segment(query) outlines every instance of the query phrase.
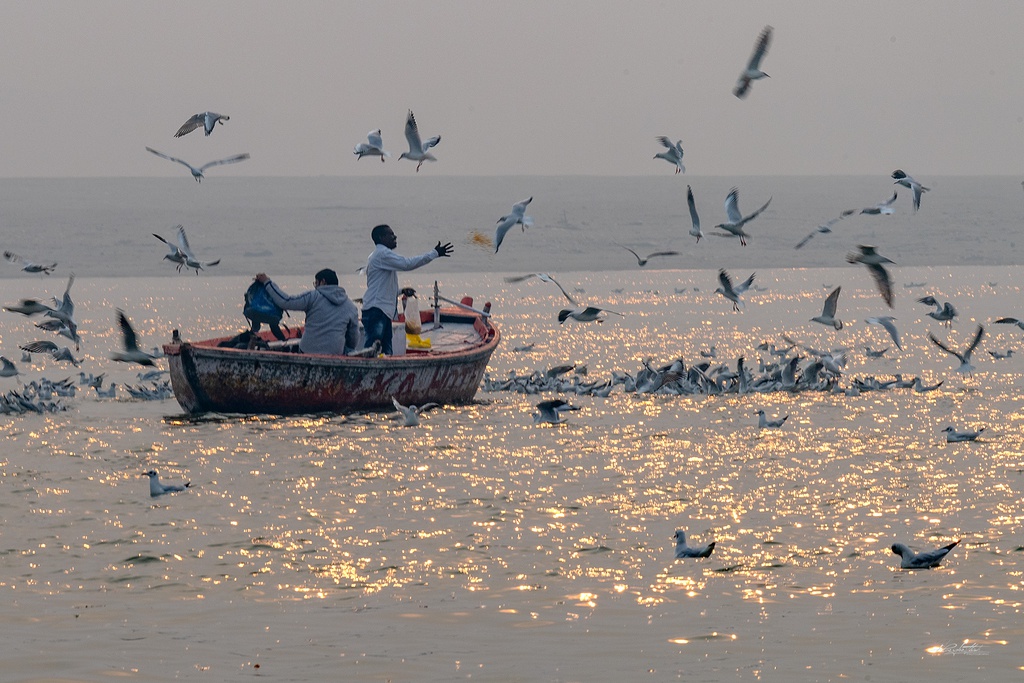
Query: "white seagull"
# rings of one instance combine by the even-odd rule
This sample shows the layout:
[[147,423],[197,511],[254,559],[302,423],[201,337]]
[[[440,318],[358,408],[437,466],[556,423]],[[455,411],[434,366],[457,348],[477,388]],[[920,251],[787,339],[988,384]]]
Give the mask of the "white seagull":
[[765,26],[758,38],[753,52],[744,71],[741,73],[733,92],[735,96],[741,99],[745,97],[751,86],[752,81],[768,77],[770,77],[760,69],[760,63],[766,53],[769,46],[773,30],[772,26]]
[[432,147],[436,146],[441,140],[441,136],[435,136],[429,139],[425,142],[422,142],[415,117],[411,109],[408,112],[405,128],[405,135],[410,148],[408,152],[403,152],[398,159],[409,159],[418,162],[416,169],[417,173],[424,161],[436,161],[436,159],[428,150]]
[[681,139],[674,143],[667,136],[660,136],[655,139],[662,144],[666,149],[665,151],[655,154],[653,159],[663,159],[675,166],[675,174],[685,173],[685,168],[682,162],[684,152],[681,146]]
[[895,184],[900,185],[912,190],[914,210],[916,212],[920,207],[921,196],[923,192],[931,190],[930,188],[924,187],[914,179],[899,168],[892,173],[891,177],[895,179]]
[[692,225],[689,231],[689,235],[696,237],[696,243],[699,243],[700,240],[704,235],[701,230],[700,221],[691,187],[688,184],[687,189],[687,201]]
[[959,314],[955,308],[947,301],[941,306],[934,297],[929,295],[918,299],[919,303],[935,307],[935,310],[926,314],[950,328],[952,320]]
[[505,236],[509,230],[517,224],[522,226],[522,231],[533,225],[533,219],[525,215],[526,207],[532,202],[533,196],[514,204],[510,213],[501,217],[497,220],[497,224],[495,236],[495,252],[496,254]]
[[[170,261],[176,265],[176,270],[180,272],[186,261],[186,256],[178,246],[173,244],[158,234],[152,233],[153,236],[168,246],[169,252],[163,258]],[[175,227],[179,230],[183,229],[182,224]]]
[[960,541],[959,540],[945,546],[934,550],[918,553],[914,553],[907,545],[900,543],[896,543],[891,546],[892,552],[901,556],[901,568],[906,569],[920,569],[937,567],[943,559]]
[[198,276],[200,270],[206,267],[215,266],[220,263],[220,258],[213,261],[202,262],[195,256],[191,248],[183,226],[179,225],[177,230],[178,248],[184,257],[184,261],[183,266],[195,270]]
[[976,441],[981,434],[985,431],[984,427],[976,431],[957,431],[953,426],[948,426],[941,431],[946,432],[946,441],[951,443],[954,442],[971,442]]
[[57,263],[47,264],[36,264],[26,260],[16,253],[9,251],[4,251],[3,255],[5,259],[11,262],[23,264],[21,269],[25,272],[32,273],[43,273],[49,276],[57,266]]
[[891,316],[879,316],[875,317],[870,317],[864,320],[866,323],[880,325],[887,331],[898,349],[902,350],[898,331],[894,323],[895,318]]
[[832,232],[832,227],[841,220],[855,212],[855,210],[845,210],[838,216],[820,225],[799,242],[794,248],[799,250],[804,246],[817,234],[827,234]]
[[718,277],[721,285],[715,291],[733,303],[733,310],[738,311],[741,306],[745,306],[740,296],[749,289],[753,282],[754,278],[753,272],[744,282],[734,286],[728,273],[724,269],[720,269]]
[[217,124],[223,125],[231,117],[208,111],[196,114],[189,118],[177,131],[174,136],[176,138],[183,136],[202,126],[205,132],[205,136],[209,136]]
[[398,412],[403,416],[404,426],[416,426],[420,424],[419,415],[423,413],[439,406],[439,404],[431,402],[418,407],[415,405],[404,406],[397,401],[397,398],[392,397],[393,404]]
[[191,486],[191,482],[187,482],[183,485],[172,485],[162,484],[159,479],[157,472],[154,470],[149,470],[143,474],[149,477],[150,483],[150,494],[153,498],[164,494],[183,491]]
[[577,307],[572,309],[564,309],[559,312],[557,317],[561,325],[570,317],[579,322],[602,322],[606,318],[606,314],[613,314],[624,318],[624,314],[600,307],[592,306],[585,306],[577,305]]
[[710,556],[715,548],[716,542],[712,542],[708,544],[699,546],[692,546],[687,544],[685,530],[679,529],[674,533],[674,538],[676,542],[675,553],[675,558],[706,558]]
[[789,417],[788,415],[776,420],[771,420],[767,419],[764,409],[759,409],[756,414],[758,415],[758,429],[775,428],[780,428]]
[[370,131],[367,135],[367,142],[357,144],[354,148],[353,152],[357,157],[358,160],[365,156],[379,156],[382,163],[384,162],[386,157],[390,157],[390,153],[384,150],[382,141],[381,130]]
[[750,236],[744,232],[743,227],[748,223],[756,218],[759,214],[765,210],[772,201],[771,197],[763,206],[747,216],[743,216],[738,207],[738,188],[733,187],[729,192],[724,204],[727,215],[728,221],[715,226],[727,232],[726,236],[734,236],[739,237],[741,245],[746,246],[746,238]]
[[878,214],[890,215],[894,213],[893,205],[897,198],[898,193],[894,191],[893,196],[886,201],[870,207],[865,208],[860,211],[861,214],[872,215],[880,215]]
[[117,314],[118,324],[121,330],[123,351],[115,351],[111,353],[111,359],[115,361],[124,362],[132,362],[147,366],[154,366],[153,355],[140,350],[138,346],[136,334],[124,312],[120,309],[117,309]]
[[983,326],[979,324],[973,339],[963,353],[958,352],[950,348],[943,343],[930,333],[928,335],[930,341],[941,349],[957,358],[960,362],[957,372],[969,375],[973,373],[974,367],[971,363],[971,356],[983,337],[985,332]]
[[836,287],[829,295],[826,299],[823,306],[822,314],[811,319],[811,321],[833,326],[837,330],[843,329],[843,322],[835,317],[838,299],[841,291],[841,287]]
[[243,153],[226,158],[209,162],[197,168],[185,161],[165,154],[154,149],[146,147],[146,150],[157,156],[183,165],[187,167],[197,182],[201,182],[204,176],[204,171],[208,168],[219,165],[235,163],[249,159],[250,155],[247,153]]
[[859,253],[852,253],[847,255],[846,260],[850,263],[860,263],[866,266],[874,279],[883,298],[890,308],[894,307],[893,300],[892,277],[884,267],[885,263],[894,264],[891,260],[877,253],[875,246],[858,245]]

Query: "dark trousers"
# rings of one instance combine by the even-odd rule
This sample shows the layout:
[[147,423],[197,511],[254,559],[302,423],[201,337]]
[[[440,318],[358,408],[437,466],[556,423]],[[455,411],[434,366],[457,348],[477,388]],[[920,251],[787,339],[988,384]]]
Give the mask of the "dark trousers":
[[374,307],[362,310],[361,318],[364,329],[364,348],[370,347],[375,340],[380,341],[382,354],[393,355],[392,340],[392,319],[380,309]]

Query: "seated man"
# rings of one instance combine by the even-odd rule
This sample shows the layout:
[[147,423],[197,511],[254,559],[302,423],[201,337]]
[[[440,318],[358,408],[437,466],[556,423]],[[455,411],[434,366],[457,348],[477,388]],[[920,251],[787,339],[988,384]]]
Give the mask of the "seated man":
[[306,313],[305,328],[298,348],[302,353],[311,354],[344,355],[355,349],[358,342],[359,328],[359,313],[354,303],[348,298],[345,290],[338,285],[339,280],[334,270],[324,269],[315,274],[314,288],[294,297],[285,293],[264,273],[257,274],[254,279],[264,285],[267,293],[276,305],[285,310],[300,310]]

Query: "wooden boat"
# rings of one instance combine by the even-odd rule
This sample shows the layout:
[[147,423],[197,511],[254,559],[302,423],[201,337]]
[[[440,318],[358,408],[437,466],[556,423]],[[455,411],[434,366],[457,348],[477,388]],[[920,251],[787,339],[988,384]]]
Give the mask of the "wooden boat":
[[[259,336],[270,346],[270,350],[227,348],[218,345],[230,340],[230,336],[189,343],[176,338],[163,348],[169,362],[171,384],[177,401],[187,413],[218,412],[260,414],[342,413],[362,410],[393,409],[392,396],[404,405],[428,403],[455,404],[471,402],[481,382],[489,359],[499,342],[500,334],[489,318],[489,303],[483,311],[472,309],[472,299],[466,298],[461,303],[437,297],[454,305],[421,312],[423,348],[408,348],[403,355],[368,357],[317,355],[288,352],[287,346],[295,341],[276,342],[268,331]],[[404,334],[404,326],[395,326],[399,334]],[[298,338],[301,327],[289,335]]]

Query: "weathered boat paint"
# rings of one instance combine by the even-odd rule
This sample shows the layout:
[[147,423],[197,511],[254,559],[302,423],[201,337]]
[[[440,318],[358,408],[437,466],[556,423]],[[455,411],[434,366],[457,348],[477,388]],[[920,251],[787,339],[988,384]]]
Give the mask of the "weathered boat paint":
[[441,323],[472,325],[478,339],[457,350],[410,351],[405,355],[371,358],[298,354],[275,351],[221,348],[216,345],[228,338],[167,344],[163,349],[169,360],[171,384],[179,404],[189,413],[215,412],[290,414],[334,412],[392,408],[392,396],[404,404],[422,405],[427,402],[450,404],[466,403],[472,400],[482,380],[488,361],[500,339],[499,331],[488,320],[453,309],[441,309]]

